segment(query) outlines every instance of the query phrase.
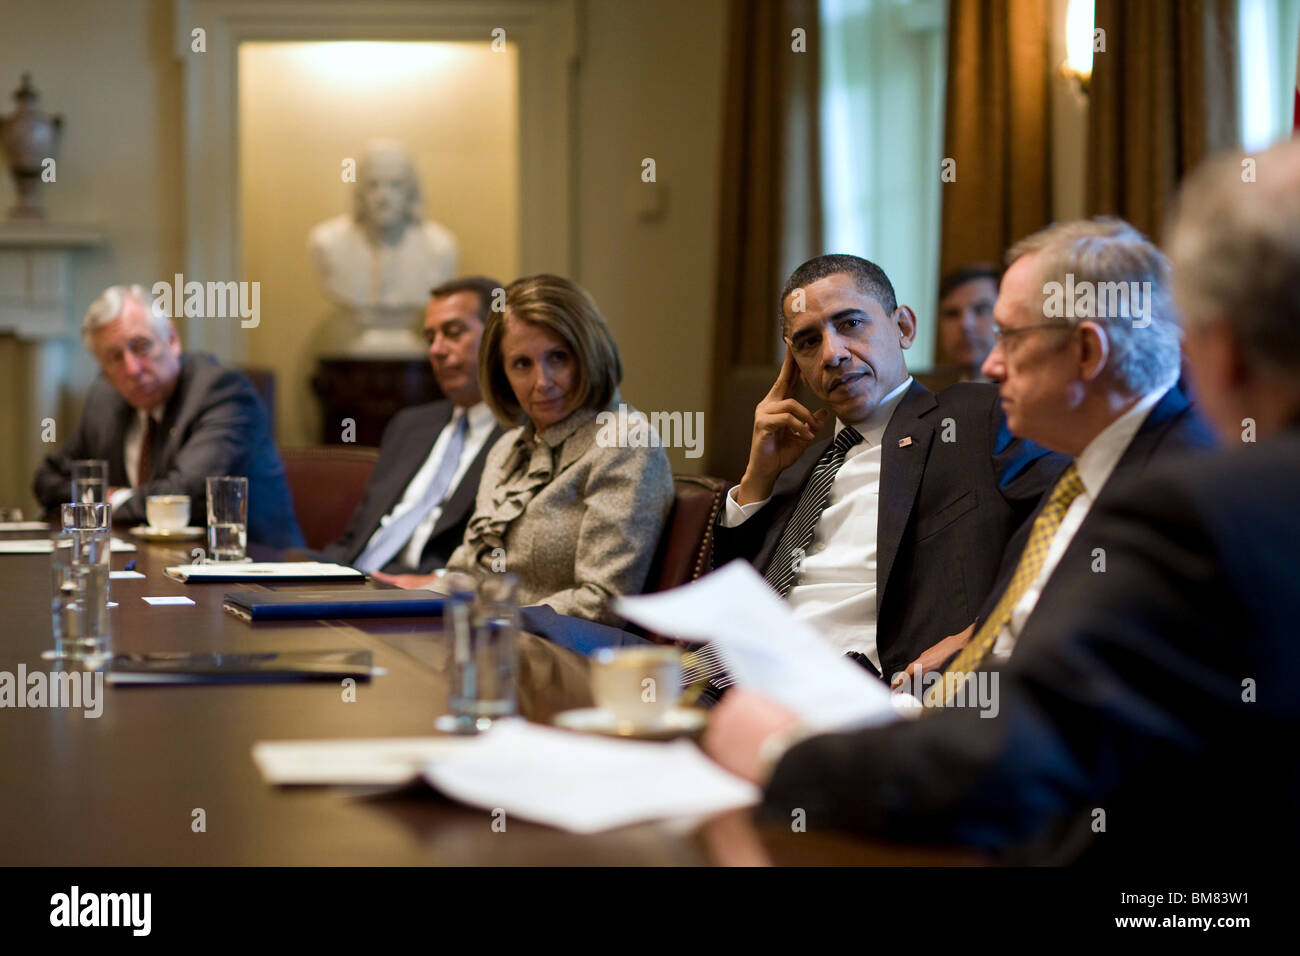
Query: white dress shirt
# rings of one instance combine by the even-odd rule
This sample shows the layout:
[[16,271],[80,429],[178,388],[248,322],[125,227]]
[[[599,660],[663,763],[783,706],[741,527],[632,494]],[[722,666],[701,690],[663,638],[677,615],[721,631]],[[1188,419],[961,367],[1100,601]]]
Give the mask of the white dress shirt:
[[1023,626],[1034,609],[1043,589],[1117,464],[1152,409],[1169,390],[1166,386],[1145,395],[1093,439],[1074,461],[1084,489],[1075,497],[1054,534],[1042,568],[1014,608],[1008,625],[1003,627],[991,652],[994,657],[1005,658],[1011,654]]
[[134,495],[136,490],[147,482],[147,476],[138,475],[139,457],[146,431],[146,415],[151,415],[156,423],[161,423],[165,407],[160,405],[149,412],[137,410],[127,427],[124,437],[124,461],[129,487],[117,489],[107,500],[114,509],[120,507]]
[[[829,498],[788,598],[792,610],[838,650],[862,652],[879,670],[880,664],[876,641],[877,613],[877,531],[883,435],[896,408],[913,381],[910,376],[879,403],[864,424],[856,426],[864,440],[850,449],[832,484]],[[727,496],[723,526],[736,528],[771,500],[741,505],[735,501],[735,487]],[[836,436],[845,423],[836,421]]]
[[[417,504],[437,473],[461,417],[468,415],[467,431],[458,466],[448,487],[447,498],[453,495],[494,427],[494,418],[491,411],[484,402],[479,402],[467,410],[457,406],[451,419],[438,436],[425,461],[409,483],[402,497],[385,516],[367,544],[367,549],[385,527]],[[418,568],[422,553],[441,515],[443,505],[439,504],[433,508],[418,526],[398,556],[406,566],[413,569]]]

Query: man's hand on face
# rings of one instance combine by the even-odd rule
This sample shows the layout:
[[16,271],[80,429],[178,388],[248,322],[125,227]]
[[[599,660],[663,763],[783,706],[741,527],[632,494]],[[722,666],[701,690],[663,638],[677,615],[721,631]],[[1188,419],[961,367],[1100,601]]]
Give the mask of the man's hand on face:
[[744,505],[770,497],[773,485],[781,472],[795,462],[812,441],[826,420],[828,413],[824,408],[813,413],[792,397],[801,376],[791,352],[787,347],[781,370],[772,388],[756,408],[749,461],[736,495],[737,503]]
[[712,711],[703,741],[703,748],[708,755],[730,772],[760,785],[765,784],[772,768],[763,765],[763,744],[771,735],[794,730],[802,722],[797,714],[759,694],[739,688],[732,688]]

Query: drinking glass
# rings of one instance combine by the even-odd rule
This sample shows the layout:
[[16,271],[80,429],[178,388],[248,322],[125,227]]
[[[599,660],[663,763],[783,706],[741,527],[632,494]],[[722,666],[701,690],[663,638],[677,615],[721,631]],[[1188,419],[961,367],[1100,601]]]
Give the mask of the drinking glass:
[[106,529],[86,528],[65,532],[56,539],[51,559],[53,649],[42,654],[42,658],[54,660],[74,660],[89,663],[100,662],[110,656],[111,630],[108,608],[109,600],[111,537]]
[[208,561],[241,561],[245,559],[247,532],[248,484],[247,477],[215,476],[206,478],[208,533]]
[[82,503],[102,503],[106,501],[107,478],[108,465],[106,460],[85,459],[73,461],[71,467],[71,497],[73,502]]
[[475,733],[488,729],[493,721],[516,714],[518,606],[518,578],[510,573],[492,574],[477,582],[467,575],[454,572],[445,575],[443,585],[448,595],[444,611],[444,629],[451,635],[453,656],[453,683],[449,701],[450,713],[439,718],[436,727],[454,733]]

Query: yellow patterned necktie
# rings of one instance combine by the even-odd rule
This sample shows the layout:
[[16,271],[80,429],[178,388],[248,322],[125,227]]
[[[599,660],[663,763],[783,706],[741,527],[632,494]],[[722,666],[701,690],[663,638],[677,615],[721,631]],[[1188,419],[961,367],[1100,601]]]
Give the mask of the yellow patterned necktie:
[[1010,582],[994,609],[970,641],[957,656],[939,681],[925,693],[925,706],[934,708],[942,700],[944,706],[950,706],[964,680],[976,671],[994,646],[1001,630],[1010,622],[1014,609],[1043,568],[1052,540],[1071,504],[1084,488],[1075,464],[1071,463],[1061,476],[1051,492],[1047,503],[1035,520],[1027,543]]

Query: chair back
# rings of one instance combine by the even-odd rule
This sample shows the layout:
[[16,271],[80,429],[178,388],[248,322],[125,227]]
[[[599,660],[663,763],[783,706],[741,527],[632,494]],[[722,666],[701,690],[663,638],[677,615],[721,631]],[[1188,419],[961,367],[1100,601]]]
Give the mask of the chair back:
[[378,459],[378,450],[370,447],[346,445],[320,445],[282,448],[280,452],[298,521],[308,548],[320,549],[343,534],[352,515],[362,500]]
[[726,492],[731,484],[714,476],[674,475],[675,492],[673,505],[665,524],[648,577],[645,591],[650,592],[662,591],[695,580],[708,570],[713,540],[713,529]]

